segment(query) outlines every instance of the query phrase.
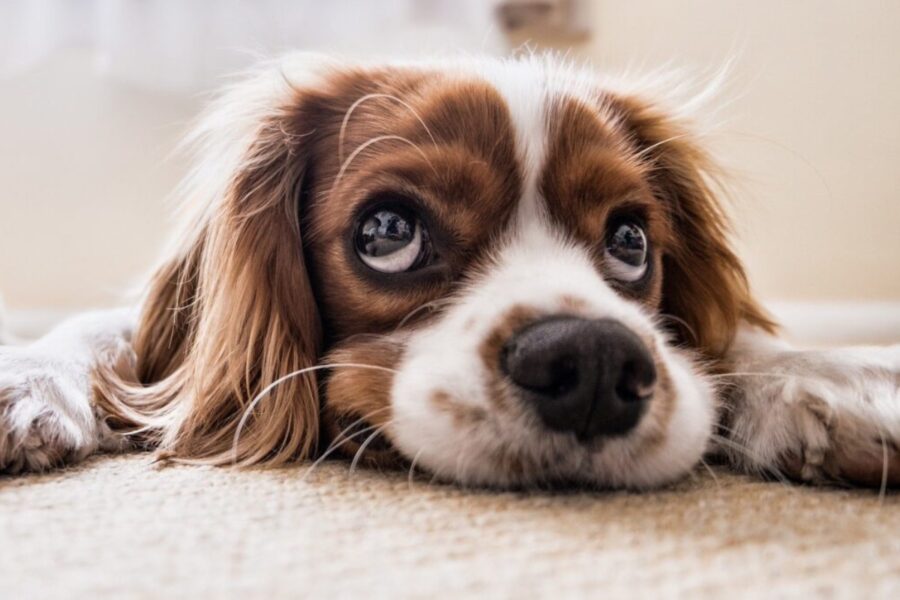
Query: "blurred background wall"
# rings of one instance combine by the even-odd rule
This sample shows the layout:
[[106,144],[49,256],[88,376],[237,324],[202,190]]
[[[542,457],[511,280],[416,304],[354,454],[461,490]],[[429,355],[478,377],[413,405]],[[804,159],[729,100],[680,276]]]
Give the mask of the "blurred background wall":
[[[805,301],[900,301],[900,34],[900,2],[813,0],[743,2],[736,0],[600,0],[575,2],[562,24],[520,27],[542,1],[432,0],[369,3],[398,18],[386,24],[368,22],[359,2],[334,1],[325,15],[320,2],[263,2],[280,17],[263,14],[237,38],[222,15],[250,2],[182,3],[194,7],[181,13],[164,1],[138,3],[141,13],[107,12],[23,60],[12,33],[27,41],[32,23],[5,5],[0,10],[0,78],[0,291],[11,308],[68,310],[115,303],[121,291],[151,266],[170,228],[164,198],[184,172],[185,164],[166,158],[203,102],[199,92],[213,84],[218,70],[250,62],[248,50],[270,54],[288,46],[348,49],[341,41],[341,22],[353,33],[351,52],[387,51],[385,39],[407,40],[402,52],[422,52],[427,40],[448,49],[502,53],[527,39],[534,46],[568,49],[574,57],[590,59],[599,69],[652,68],[673,64],[708,74],[733,58],[733,67],[712,148],[735,175],[734,215],[738,242],[748,262],[754,287],[767,299]],[[151,44],[137,57],[128,40],[148,36],[159,44],[161,32],[168,51],[155,53]],[[228,59],[185,70],[197,54],[213,49]],[[111,4],[74,1],[65,10],[87,9]],[[270,22],[280,23],[276,44],[267,38]],[[432,25],[452,21],[438,37]],[[554,11],[568,2],[547,0]],[[385,28],[395,28],[399,34],[385,36]]]

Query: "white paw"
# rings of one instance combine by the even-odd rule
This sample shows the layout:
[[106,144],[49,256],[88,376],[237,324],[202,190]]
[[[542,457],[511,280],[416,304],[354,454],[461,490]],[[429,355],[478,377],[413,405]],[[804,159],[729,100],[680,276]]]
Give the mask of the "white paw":
[[39,471],[64,464],[79,461],[100,448],[103,436],[90,404],[90,384],[87,376],[73,364],[33,353],[23,348],[0,348],[0,473],[16,473],[24,471]]
[[844,482],[867,485],[900,484],[900,346],[816,351],[783,351],[735,365],[735,373],[724,377],[731,391],[729,405],[724,420],[726,441],[721,446],[732,462],[747,471],[780,473],[809,482]]

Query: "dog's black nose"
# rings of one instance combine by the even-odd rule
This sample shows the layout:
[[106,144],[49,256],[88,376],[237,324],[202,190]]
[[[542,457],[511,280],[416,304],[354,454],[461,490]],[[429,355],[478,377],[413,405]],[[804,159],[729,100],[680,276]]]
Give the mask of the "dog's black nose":
[[600,435],[614,436],[624,434],[636,425],[652,395],[656,380],[656,372],[652,356],[642,341],[631,331],[619,322],[611,319],[593,320],[570,317],[553,317],[530,324],[517,332],[508,340],[501,355],[501,368],[518,387],[523,398],[532,403],[545,424],[553,430],[574,432],[580,441],[586,441]]

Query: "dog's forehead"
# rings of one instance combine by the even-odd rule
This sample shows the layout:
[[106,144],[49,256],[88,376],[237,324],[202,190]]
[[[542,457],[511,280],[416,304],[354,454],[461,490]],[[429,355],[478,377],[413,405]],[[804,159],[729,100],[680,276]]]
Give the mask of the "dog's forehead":
[[[513,169],[519,182],[513,202],[521,219],[533,220],[542,214],[552,217],[557,224],[589,241],[598,234],[610,209],[621,202],[652,204],[653,195],[648,186],[648,170],[628,126],[628,115],[615,92],[604,89],[599,81],[578,70],[549,69],[545,63],[531,61],[513,62],[490,62],[468,64],[458,71],[430,71],[426,77],[421,99],[423,124],[439,134],[437,140],[490,149],[492,155],[500,145],[508,145],[514,160],[490,163],[495,169]],[[446,108],[467,103],[466,109],[455,111]]]
[[[574,104],[584,107],[600,122],[600,90],[595,80],[578,71],[551,69],[546,63],[535,61],[472,61],[430,71],[430,80],[435,86],[429,91],[439,103],[455,96],[477,98],[483,103],[480,110],[471,110],[452,124],[460,135],[470,137],[486,136],[494,143],[508,135],[514,147],[522,182],[523,200],[532,197],[546,163],[551,137],[561,132],[560,121],[570,120],[572,113],[565,108]],[[446,116],[437,110],[425,120],[431,127],[442,127],[448,123]],[[480,85],[485,91],[480,94],[472,93]],[[579,135],[569,128],[569,134]]]
[[[435,170],[436,162],[448,162],[433,153],[468,152],[470,161],[479,161],[496,172],[506,172],[518,179],[515,205],[533,205],[540,200],[541,188],[554,179],[548,170],[564,166],[552,160],[561,146],[585,148],[614,145],[611,141],[617,134],[618,115],[599,82],[581,71],[550,68],[538,61],[468,61],[447,64],[407,65],[351,70],[338,79],[333,122],[340,123],[336,155],[348,164],[332,163],[330,170],[336,174],[344,167],[351,171],[383,160],[386,154],[415,150],[422,159],[420,166]],[[620,142],[616,150],[624,150]]]

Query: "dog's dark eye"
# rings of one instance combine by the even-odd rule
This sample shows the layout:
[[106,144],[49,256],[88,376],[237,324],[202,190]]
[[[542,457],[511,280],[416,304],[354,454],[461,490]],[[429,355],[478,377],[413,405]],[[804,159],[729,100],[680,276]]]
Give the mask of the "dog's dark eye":
[[430,237],[422,222],[413,214],[405,209],[389,207],[380,207],[364,215],[357,230],[355,242],[357,253],[364,264],[377,271],[387,273],[398,273],[414,270],[426,265],[430,260],[432,253]]
[[625,282],[632,283],[641,279],[646,272],[648,260],[648,243],[643,228],[633,221],[620,221],[610,228],[607,238],[605,254],[607,270],[612,278]]

